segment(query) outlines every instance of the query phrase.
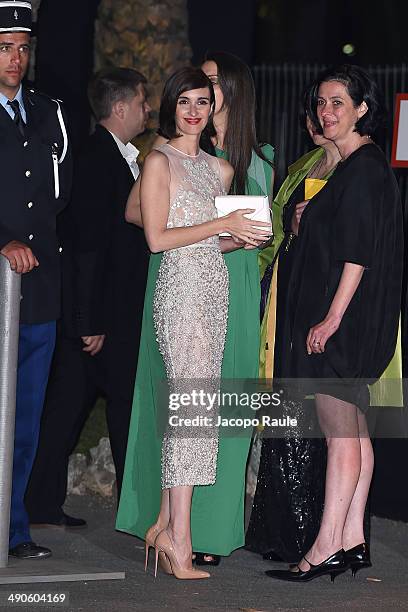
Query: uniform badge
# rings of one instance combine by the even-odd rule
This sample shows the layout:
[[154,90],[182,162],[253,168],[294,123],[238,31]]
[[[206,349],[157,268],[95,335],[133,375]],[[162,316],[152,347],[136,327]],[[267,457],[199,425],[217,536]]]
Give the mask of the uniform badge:
[[18,20],[19,15],[17,10],[14,11],[14,16],[15,20]]

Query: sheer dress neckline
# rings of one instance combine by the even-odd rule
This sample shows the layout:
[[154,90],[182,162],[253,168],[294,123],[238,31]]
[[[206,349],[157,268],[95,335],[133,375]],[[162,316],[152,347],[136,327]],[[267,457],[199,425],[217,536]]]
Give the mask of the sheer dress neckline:
[[180,150],[172,145],[168,143],[165,143],[166,145],[179,153],[187,157],[192,158],[197,158],[200,156],[201,150],[195,155],[191,155],[184,152]]

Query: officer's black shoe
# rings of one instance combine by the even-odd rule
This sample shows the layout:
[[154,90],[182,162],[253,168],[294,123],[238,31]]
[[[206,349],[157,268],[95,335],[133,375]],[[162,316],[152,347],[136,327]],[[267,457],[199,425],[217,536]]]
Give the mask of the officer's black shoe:
[[16,558],[21,559],[41,559],[49,557],[52,555],[52,551],[45,547],[37,546],[34,542],[30,541],[31,542],[24,542],[17,545],[9,550],[9,555]]

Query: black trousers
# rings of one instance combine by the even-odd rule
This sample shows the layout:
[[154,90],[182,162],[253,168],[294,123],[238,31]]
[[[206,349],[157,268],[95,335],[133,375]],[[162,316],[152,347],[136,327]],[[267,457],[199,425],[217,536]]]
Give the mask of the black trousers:
[[31,523],[40,522],[55,522],[62,518],[62,509],[66,495],[69,456],[75,447],[85,421],[98,396],[103,395],[107,401],[107,421],[112,454],[116,472],[118,496],[119,499],[123,476],[137,362],[139,345],[138,330],[125,339],[112,336],[107,336],[103,347],[99,354],[93,357],[83,351],[83,342],[79,339],[68,338],[59,330],[46,397],[42,419],[38,449],[25,498],[25,504]]

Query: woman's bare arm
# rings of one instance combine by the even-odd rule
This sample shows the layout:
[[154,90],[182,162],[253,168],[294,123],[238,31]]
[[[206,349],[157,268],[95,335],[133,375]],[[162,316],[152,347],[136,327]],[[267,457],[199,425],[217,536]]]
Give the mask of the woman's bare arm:
[[[142,218],[147,242],[152,253],[188,246],[224,232],[228,232],[237,238],[246,242],[254,242],[261,238],[262,231],[252,226],[253,222],[243,216],[249,213],[252,209],[245,209],[231,213],[224,217],[193,226],[174,228],[167,228],[169,210],[170,192],[169,188],[170,180],[170,173],[167,159],[165,155],[157,151],[152,151],[146,159],[142,175],[140,193]],[[257,225],[268,225],[257,222]]]
[[143,228],[143,223],[141,214],[140,191],[141,177],[140,174],[132,189],[129,195],[128,200],[126,205],[125,216],[126,221],[133,224],[137,225],[139,227]]
[[228,194],[230,189],[234,174],[234,170],[230,163],[220,157],[218,160],[220,165],[221,176],[224,188],[226,193]]
[[[127,202],[125,214],[126,221],[127,221],[136,225],[139,227],[143,228],[143,222],[141,212],[140,192],[141,174],[140,174],[134,186],[131,191]],[[152,146],[152,150],[156,149],[163,144],[167,143],[169,141],[162,136],[158,135],[157,134]]]
[[308,354],[315,353],[320,353],[324,352],[327,340],[336,332],[339,327],[344,314],[359,285],[364,272],[364,267],[347,261],[344,266],[338,287],[328,312],[324,320],[320,323],[310,329],[306,342],[306,346]]

